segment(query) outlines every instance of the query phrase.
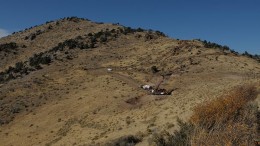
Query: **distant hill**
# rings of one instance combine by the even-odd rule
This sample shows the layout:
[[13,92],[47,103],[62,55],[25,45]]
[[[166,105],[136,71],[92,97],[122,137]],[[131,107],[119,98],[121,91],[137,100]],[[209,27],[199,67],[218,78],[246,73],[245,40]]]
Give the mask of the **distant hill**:
[[[155,136],[165,130],[171,132],[179,129],[177,118],[188,122],[193,113],[193,108],[204,101],[210,101],[232,90],[238,86],[251,84],[259,93],[260,81],[260,56],[247,53],[240,54],[226,46],[198,39],[190,40],[180,40],[170,38],[160,31],[148,30],[140,28],[135,29],[117,24],[96,23],[89,20],[75,17],[68,17],[37,26],[21,31],[0,39],[0,126],[0,140],[2,145],[113,145],[117,144],[125,145],[129,143],[140,145],[156,145]],[[260,104],[259,96],[257,93],[254,103]],[[149,85],[150,89],[143,90],[142,85]]]

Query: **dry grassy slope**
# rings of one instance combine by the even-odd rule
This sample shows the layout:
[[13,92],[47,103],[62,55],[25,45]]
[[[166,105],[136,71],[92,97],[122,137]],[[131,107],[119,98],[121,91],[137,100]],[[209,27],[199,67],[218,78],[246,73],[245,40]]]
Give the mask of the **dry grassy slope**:
[[[82,36],[86,35],[90,33],[98,32],[107,28],[112,29],[120,26],[109,24],[103,24],[95,23],[90,21],[82,20],[75,21],[71,21],[64,19],[62,19],[57,21],[48,23],[28,29],[0,39],[0,44],[12,42],[16,42],[19,46],[18,50],[17,55],[0,53],[1,62],[0,63],[1,68],[0,71],[9,67],[13,65],[17,62],[26,60],[29,57],[36,53],[42,52],[51,49],[59,43],[69,39],[72,39],[78,36]],[[35,39],[31,40],[30,37],[33,34],[37,33],[38,30],[42,32],[38,35],[37,35]],[[22,44],[26,46],[26,48],[22,48]],[[29,40],[24,38],[29,37]],[[51,25],[51,29],[49,28]]]
[[[195,41],[180,41],[164,37],[148,40],[143,37],[138,39],[138,35],[146,36],[143,32],[133,34],[123,35],[106,43],[100,44],[97,48],[85,50],[76,49],[69,52],[75,57],[71,60],[55,61],[42,69],[31,73],[22,78],[10,81],[0,87],[1,106],[19,106],[25,104],[26,106],[21,108],[21,112],[13,114],[14,119],[10,123],[0,126],[0,137],[1,145],[92,145],[102,145],[114,139],[130,134],[143,136],[143,142],[137,145],[150,145],[150,136],[164,129],[173,130],[177,128],[176,123],[177,116],[185,120],[189,118],[195,105],[205,100],[209,100],[227,91],[235,86],[246,83],[253,83],[259,87],[260,65],[256,61],[246,57],[225,53],[216,49],[204,48],[201,42]],[[69,38],[106,28],[117,28],[118,26],[104,24],[104,25],[97,24],[87,21],[82,21],[78,23],[65,21],[37,37],[34,41],[26,41],[22,38],[36,30],[45,28],[49,25],[43,25],[15,35],[0,39],[0,43],[13,41],[28,46],[16,56],[8,55],[1,64],[1,70],[21,60],[25,60],[33,54],[53,47],[57,43]],[[149,84],[153,85],[161,79],[161,75],[166,75],[166,80],[161,84],[164,88],[169,89],[178,88],[169,96],[160,96],[150,95],[139,88],[139,84]],[[150,69],[154,65],[160,69],[159,73],[153,74]],[[106,68],[113,68],[113,72],[107,72]],[[77,27],[82,28],[77,31]]]

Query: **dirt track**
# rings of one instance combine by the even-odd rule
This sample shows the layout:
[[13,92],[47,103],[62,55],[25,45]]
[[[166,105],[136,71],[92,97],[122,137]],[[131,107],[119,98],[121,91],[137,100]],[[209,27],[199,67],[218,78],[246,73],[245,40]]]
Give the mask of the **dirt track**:
[[120,80],[124,82],[132,87],[141,91],[144,91],[139,87],[144,84],[140,81],[134,79],[128,76],[121,74],[123,73],[117,73],[120,72],[128,73],[131,71],[127,71],[126,68],[115,68],[111,67],[112,71],[108,71],[107,68],[103,68],[91,69],[87,70],[87,73],[94,75],[110,75],[110,76]]

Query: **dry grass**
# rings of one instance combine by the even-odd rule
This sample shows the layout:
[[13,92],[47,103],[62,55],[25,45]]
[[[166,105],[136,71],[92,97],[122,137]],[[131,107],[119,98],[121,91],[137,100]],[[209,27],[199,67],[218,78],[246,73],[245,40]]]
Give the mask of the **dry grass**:
[[[18,78],[0,86],[0,114],[1,120],[13,121],[9,124],[1,125],[0,137],[1,145],[38,145],[50,144],[55,145],[91,145],[104,144],[119,137],[139,132],[145,133],[145,137],[138,145],[143,145],[150,136],[150,132],[157,132],[165,128],[176,129],[176,116],[185,119],[192,114],[191,108],[194,104],[203,101],[205,94],[214,96],[220,91],[229,87],[238,85],[242,82],[258,82],[260,78],[250,77],[243,81],[243,75],[247,72],[260,73],[259,63],[249,58],[229,54],[225,55],[217,49],[206,49],[199,41],[183,41],[162,37],[148,41],[145,37],[145,33],[139,32],[132,34],[123,35],[104,43],[96,44],[96,48],[85,50],[64,48],[64,51],[57,51],[57,59],[42,69]],[[14,41],[20,46],[26,45],[26,48],[19,47],[15,53],[1,53],[0,71],[4,71],[18,62],[24,62],[36,53],[44,52],[67,40],[76,38],[81,35],[84,39],[86,34],[115,29],[122,26],[109,24],[98,24],[87,21],[74,22],[66,20],[51,23],[44,25],[0,39],[0,44],[7,43]],[[142,84],[153,84],[158,81],[159,75],[166,75],[162,87],[166,89],[179,88],[170,96],[160,97],[148,95],[138,87]],[[25,40],[25,37],[38,32],[38,30],[45,31],[32,40]],[[162,71],[152,75],[151,66],[156,66]],[[132,105],[124,101],[143,95],[141,99],[131,101]],[[190,134],[187,139],[180,129],[179,140],[190,139]],[[71,119],[79,119],[73,125],[69,124]],[[113,72],[107,72],[106,68],[113,68]],[[167,127],[168,123],[173,123],[175,127]],[[48,29],[48,25],[52,25],[52,30]],[[131,139],[125,140],[131,144]],[[85,43],[89,41],[82,39]],[[151,124],[151,128],[147,129]]]
[[192,124],[184,122],[179,119],[177,121],[180,127],[179,131],[174,131],[174,133],[172,134],[166,131],[164,131],[157,135],[154,135],[153,140],[153,141],[156,145],[157,146],[190,146],[191,137],[190,137],[193,132],[194,127],[193,126]]
[[253,139],[257,137],[257,105],[252,102],[257,96],[257,92],[255,87],[251,86],[242,86],[223,96],[209,102],[204,103],[198,106],[194,109],[194,113],[191,118],[191,122],[195,127],[191,142],[193,146],[194,145],[253,145]]
[[253,86],[245,85],[239,87],[224,95],[211,101],[203,103],[197,106],[194,110],[194,112],[190,119],[190,123],[183,123],[182,121],[178,121],[180,127],[180,131],[175,131],[172,135],[168,132],[161,133],[155,136],[153,140],[159,146],[201,146],[243,146],[249,146],[254,145],[254,139],[256,139],[258,135],[259,121],[259,113],[258,108],[256,102],[252,101],[258,96],[257,89]]
[[195,125],[199,125],[201,127],[209,129],[213,126],[219,125],[224,123],[235,118],[236,118],[237,112],[250,101],[254,100],[257,96],[256,88],[252,86],[242,86],[232,91],[227,95],[222,96],[213,100],[209,102],[204,103],[198,106],[194,109],[194,113],[191,118],[191,122]]

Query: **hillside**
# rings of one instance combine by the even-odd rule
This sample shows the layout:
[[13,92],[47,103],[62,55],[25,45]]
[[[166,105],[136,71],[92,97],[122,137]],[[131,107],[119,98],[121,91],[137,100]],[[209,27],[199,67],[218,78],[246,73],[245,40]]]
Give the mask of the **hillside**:
[[[186,121],[191,117],[194,107],[200,103],[211,100],[228,92],[239,85],[250,84],[256,86],[259,92],[260,84],[260,64],[258,60],[246,55],[240,55],[220,45],[205,45],[205,42],[198,40],[179,40],[170,38],[158,31],[134,29],[116,24],[95,23],[85,19],[72,17],[50,22],[21,31],[0,39],[0,117],[0,137],[1,145],[54,145],[105,145],[121,137],[132,135],[142,137],[142,141],[136,145],[151,145],[153,135],[164,130],[171,131],[178,129],[177,120],[179,118]],[[147,84],[155,87],[160,84],[159,88],[171,91],[171,95],[154,95],[150,92],[140,87]],[[256,101],[260,104],[259,95]]]

